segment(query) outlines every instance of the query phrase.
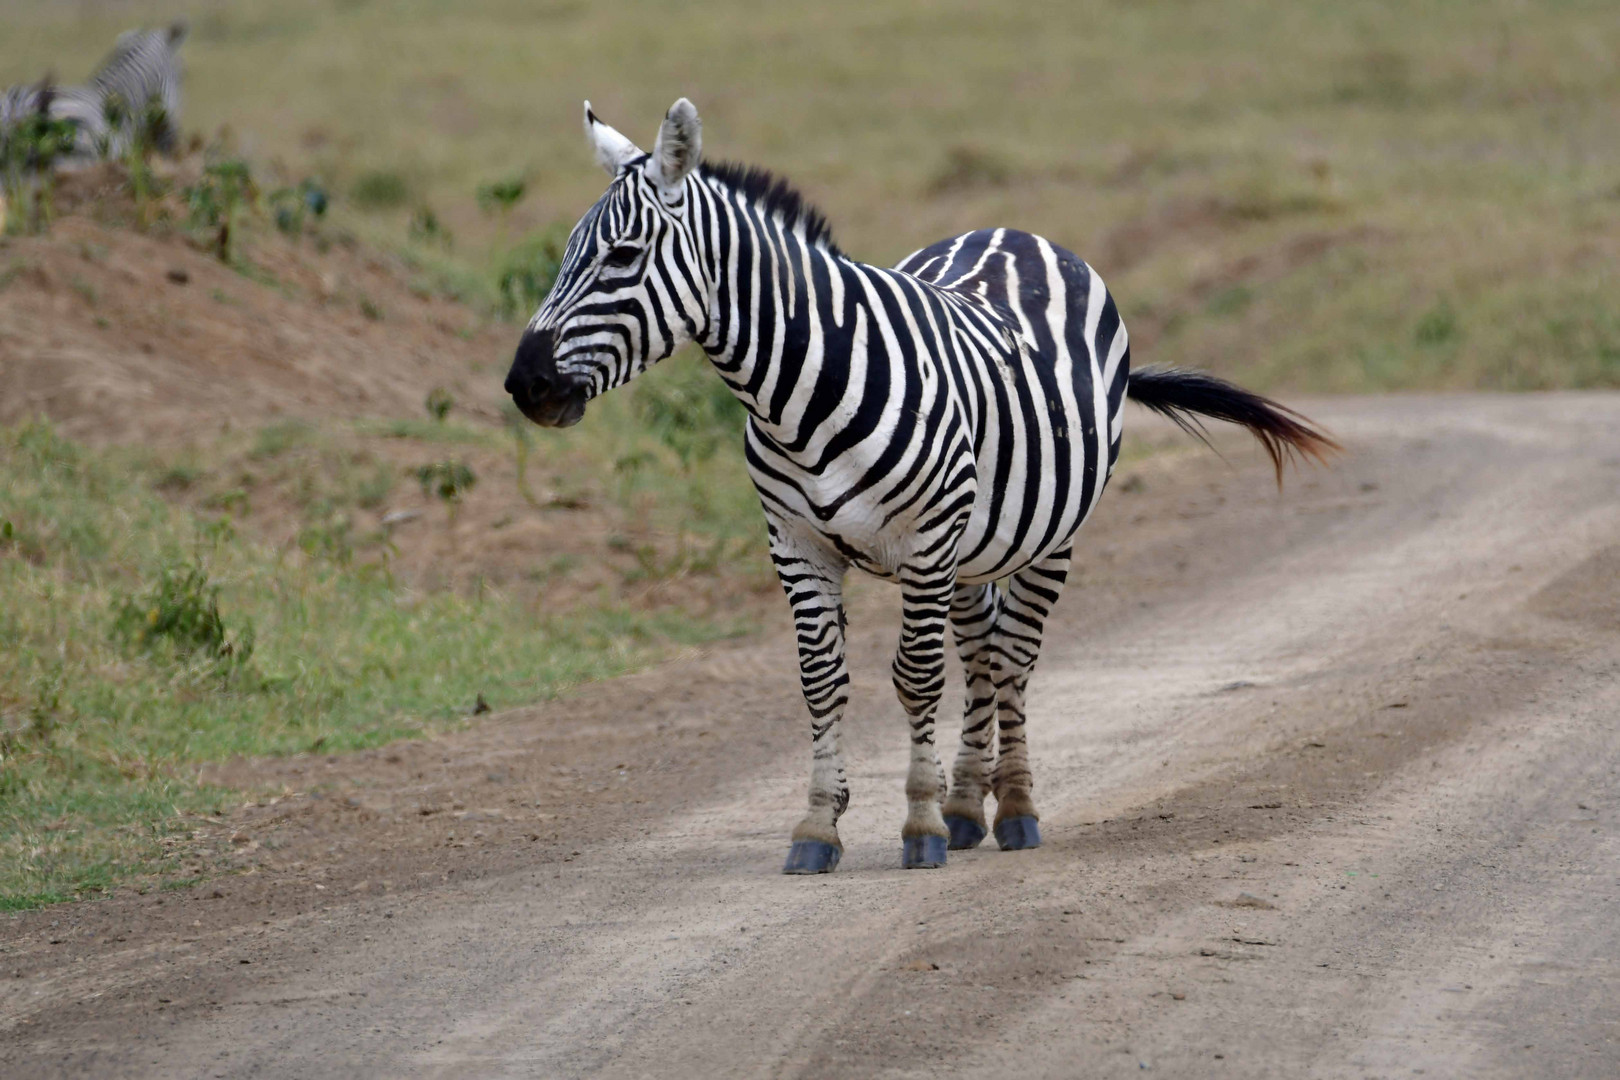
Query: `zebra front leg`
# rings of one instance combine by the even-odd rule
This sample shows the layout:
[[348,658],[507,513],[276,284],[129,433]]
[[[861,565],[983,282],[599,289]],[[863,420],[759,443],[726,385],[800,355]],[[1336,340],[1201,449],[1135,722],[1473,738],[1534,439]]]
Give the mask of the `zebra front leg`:
[[998,751],[991,782],[997,801],[994,832],[1001,850],[1016,850],[1038,847],[1041,841],[1034,803],[1025,729],[1025,696],[1029,677],[1040,652],[1045,622],[1060,595],[1069,569],[1071,550],[1067,548],[1011,576],[1005,591],[995,637],[996,663],[1004,669],[997,683],[998,709]]
[[901,638],[893,668],[894,682],[901,703],[909,717],[911,752],[906,787],[908,814],[902,830],[904,867],[909,868],[933,868],[945,865],[949,833],[940,809],[946,790],[945,777],[934,739],[935,716],[944,684],[944,649],[954,583],[954,568],[944,580],[902,581],[903,608]]
[[843,852],[836,825],[847,805],[849,794],[840,744],[840,722],[849,697],[842,600],[843,568],[773,550],[773,560],[793,611],[802,690],[811,718],[812,759],[808,812],[795,829],[783,873],[800,874],[832,872]]
[[966,692],[961,739],[943,812],[951,849],[975,848],[987,834],[983,804],[990,787],[997,713],[997,693],[991,644],[1001,601],[1000,590],[992,583],[956,587],[951,606],[951,621],[966,681]]

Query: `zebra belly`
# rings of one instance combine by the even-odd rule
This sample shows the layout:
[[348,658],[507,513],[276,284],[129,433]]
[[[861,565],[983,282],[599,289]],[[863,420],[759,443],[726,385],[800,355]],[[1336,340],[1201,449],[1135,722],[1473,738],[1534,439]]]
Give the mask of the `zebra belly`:
[[[1032,476],[1027,469],[1008,469],[1008,480],[1000,485],[984,479],[995,475],[995,461],[980,460],[980,488],[959,548],[958,580],[965,585],[997,580],[1032,565],[1068,545],[1086,517],[1094,500],[1083,500],[1083,485],[1077,481],[1085,475],[1088,456],[1085,440],[1069,435],[1082,427],[1074,417],[1054,417],[1050,438]],[[1027,463],[1028,450],[1021,439],[1009,448]]]
[[944,432],[939,440],[959,445],[938,468],[926,470],[940,480],[955,477],[954,484],[935,483],[920,489],[869,483],[872,463],[859,453],[846,456],[820,472],[808,472],[788,458],[777,455],[750,430],[750,473],[770,520],[784,542],[800,551],[815,550],[883,579],[896,579],[906,568],[917,569],[919,552],[938,552],[941,538],[964,527],[968,513],[942,518],[937,508],[954,501],[966,502],[976,496],[969,450]]

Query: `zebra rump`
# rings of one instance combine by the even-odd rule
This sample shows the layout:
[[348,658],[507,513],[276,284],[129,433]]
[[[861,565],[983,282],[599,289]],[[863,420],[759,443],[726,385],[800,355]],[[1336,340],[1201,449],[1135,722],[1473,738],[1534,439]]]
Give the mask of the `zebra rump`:
[[49,79],[40,86],[26,85],[14,86],[0,91],[0,133],[3,133],[27,116],[37,111],[43,86],[48,86]]
[[21,128],[34,118],[57,118],[58,100],[62,90],[54,84],[53,75],[47,74],[39,83],[16,86],[0,91],[0,159],[7,169],[20,169],[26,172],[36,171],[40,166],[35,147],[13,147],[11,142]]

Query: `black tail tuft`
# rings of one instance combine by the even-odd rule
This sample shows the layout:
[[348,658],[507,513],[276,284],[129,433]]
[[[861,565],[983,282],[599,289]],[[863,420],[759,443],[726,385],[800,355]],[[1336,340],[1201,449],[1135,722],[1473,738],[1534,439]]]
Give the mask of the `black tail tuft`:
[[1174,422],[1184,430],[1209,444],[1198,415],[1245,426],[1259,441],[1273,461],[1280,487],[1284,463],[1293,458],[1309,458],[1319,462],[1343,448],[1330,436],[1316,428],[1302,415],[1269,399],[1202,372],[1169,368],[1146,368],[1129,373],[1127,396]]

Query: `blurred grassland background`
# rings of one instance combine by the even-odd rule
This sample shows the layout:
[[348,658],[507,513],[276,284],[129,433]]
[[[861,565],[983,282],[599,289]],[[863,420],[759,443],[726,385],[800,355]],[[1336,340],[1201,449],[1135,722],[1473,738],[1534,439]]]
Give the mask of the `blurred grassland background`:
[[[243,0],[235,3],[11,2],[0,42],[0,71],[18,81],[52,65],[65,81],[83,77],[120,29],[188,15],[186,127],[210,133],[225,125],[248,157],[326,176],[350,225],[369,239],[404,245],[409,218],[428,206],[457,239],[450,262],[473,267],[523,233],[572,222],[604,185],[581,143],[578,103],[588,96],[604,118],[645,144],[672,98],[690,95],[704,116],[707,153],[767,165],[789,176],[826,210],[846,251],[883,264],[950,233],[994,223],[1040,231],[1092,261],[1119,297],[1140,359],[1198,365],[1275,390],[1576,387],[1620,384],[1620,316],[1613,301],[1620,244],[1620,21],[1611,2],[1187,2],[688,4],[536,2],[532,0]],[[472,195],[480,183],[522,174],[532,194],[507,220],[480,216]]]

